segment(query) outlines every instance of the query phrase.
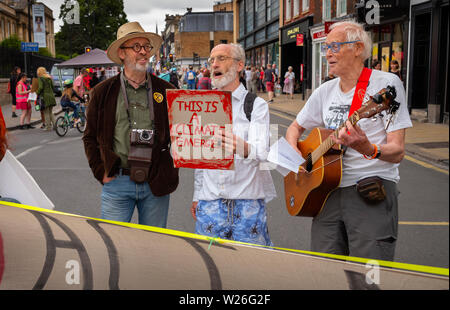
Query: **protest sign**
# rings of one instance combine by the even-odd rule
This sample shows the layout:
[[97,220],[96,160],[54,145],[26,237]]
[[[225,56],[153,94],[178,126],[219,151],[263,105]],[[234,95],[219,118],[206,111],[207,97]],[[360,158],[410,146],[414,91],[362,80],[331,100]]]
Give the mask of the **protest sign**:
[[227,92],[214,90],[166,90],[167,98],[170,130],[171,136],[171,151],[175,167],[197,168],[204,169],[217,169],[228,170],[234,168],[233,162],[234,156],[223,149],[221,143],[213,137],[219,130],[232,131],[232,115],[231,92]]

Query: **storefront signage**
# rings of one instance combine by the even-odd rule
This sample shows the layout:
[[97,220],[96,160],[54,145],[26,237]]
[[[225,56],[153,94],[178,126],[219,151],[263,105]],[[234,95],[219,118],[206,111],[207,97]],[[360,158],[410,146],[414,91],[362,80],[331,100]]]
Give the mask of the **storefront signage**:
[[325,30],[321,30],[319,31],[313,32],[312,36],[313,38],[313,40],[318,40],[326,37],[326,35]]
[[296,45],[299,46],[303,46],[304,40],[304,35],[302,34],[297,34],[296,39]]
[[312,23],[312,19],[307,18],[309,19],[304,20],[301,22],[295,23],[295,25],[282,29],[281,34],[282,44],[292,43],[296,43],[297,41],[297,35],[299,34],[303,34],[303,35],[308,32],[308,28]]

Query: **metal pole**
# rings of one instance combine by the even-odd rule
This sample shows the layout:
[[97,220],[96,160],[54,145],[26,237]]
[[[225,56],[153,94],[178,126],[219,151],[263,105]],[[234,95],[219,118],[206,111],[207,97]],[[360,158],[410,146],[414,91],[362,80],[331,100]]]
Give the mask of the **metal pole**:
[[[32,42],[31,33],[31,24],[32,20],[31,15],[31,6],[32,0],[28,0],[28,32],[29,42]],[[32,67],[32,57],[30,57],[30,62],[29,67],[30,65],[30,71]],[[23,54],[26,55],[25,58],[25,60],[27,56],[28,57],[27,53]],[[25,71],[26,72],[29,74],[31,73],[27,72],[27,69],[26,68]],[[26,61],[25,62],[26,64]]]
[[24,54],[24,72],[27,72],[27,53],[26,52],[22,53]]

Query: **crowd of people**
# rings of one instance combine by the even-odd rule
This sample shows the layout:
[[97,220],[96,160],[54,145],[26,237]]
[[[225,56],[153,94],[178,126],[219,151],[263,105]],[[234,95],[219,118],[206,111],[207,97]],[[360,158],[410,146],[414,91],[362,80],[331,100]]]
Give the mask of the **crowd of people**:
[[[187,68],[154,72],[148,66],[148,61],[159,49],[163,39],[156,34],[147,32],[136,22],[129,22],[120,27],[115,41],[108,47],[107,54],[110,59],[123,67],[121,73],[95,86],[97,82],[88,70],[83,70],[73,83],[68,82],[66,95],[83,97],[85,91],[90,91],[90,103],[83,140],[86,156],[93,175],[102,184],[101,205],[101,218],[109,220],[129,222],[136,207],[140,224],[166,227],[170,196],[178,187],[179,177],[170,152],[170,133],[166,97],[157,95],[174,88],[197,89],[215,89],[232,92],[232,132],[221,131],[218,136],[221,147],[234,155],[234,170],[195,169],[193,199],[189,207],[196,224],[195,233],[272,247],[267,220],[266,204],[277,196],[270,172],[259,168],[260,164],[266,162],[269,146],[270,103],[274,102],[275,92],[284,84],[283,90],[287,97],[293,99],[296,77],[291,65],[281,79],[275,64],[269,64],[265,67],[246,66],[245,50],[238,44],[219,44],[212,49],[208,61],[208,68],[203,67],[196,70],[192,65]],[[370,82],[364,91],[372,96],[388,84],[397,88],[397,101],[401,102],[396,123],[386,129],[389,115],[381,114],[375,119],[362,120],[357,125],[347,122],[332,140],[347,149],[343,158],[343,175],[340,187],[331,194],[319,215],[313,219],[311,234],[311,246],[314,251],[387,260],[393,260],[397,235],[397,183],[399,179],[398,165],[404,157],[405,129],[412,126],[405,102],[405,91],[398,74],[379,71],[373,63],[374,70],[369,70]],[[331,130],[340,127],[335,112],[345,115],[354,99],[355,89],[371,51],[371,40],[360,24],[353,22],[340,22],[333,24],[325,42],[326,56],[329,63],[329,80],[314,91],[287,131],[286,138],[294,150],[301,154],[296,144],[304,131],[323,126]],[[45,101],[44,115],[49,125],[54,122],[52,110],[54,103],[51,81],[46,71],[38,69],[39,85],[37,93]],[[384,195],[377,208],[359,194],[357,186],[361,179],[375,178]],[[16,109],[22,109],[27,91],[24,75],[15,70],[18,75],[15,93]],[[244,106],[248,93],[267,91],[268,101],[256,95],[253,100],[251,119],[247,117]],[[145,143],[135,137],[134,133],[146,131],[150,137]],[[0,136],[0,151],[7,147],[6,140]],[[137,144],[145,154],[136,155]]]

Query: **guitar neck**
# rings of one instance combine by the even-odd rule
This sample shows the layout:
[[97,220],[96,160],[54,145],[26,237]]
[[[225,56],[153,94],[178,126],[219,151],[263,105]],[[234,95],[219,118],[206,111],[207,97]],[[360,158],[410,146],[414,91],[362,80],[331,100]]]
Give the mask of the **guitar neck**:
[[[331,149],[335,143],[334,142],[331,138],[331,135],[333,135],[337,138],[340,130],[345,126],[346,121],[345,121],[329,136],[311,153],[312,164],[316,163],[319,159]],[[352,125],[355,125],[360,119],[360,115],[356,112],[354,112],[348,119]]]

